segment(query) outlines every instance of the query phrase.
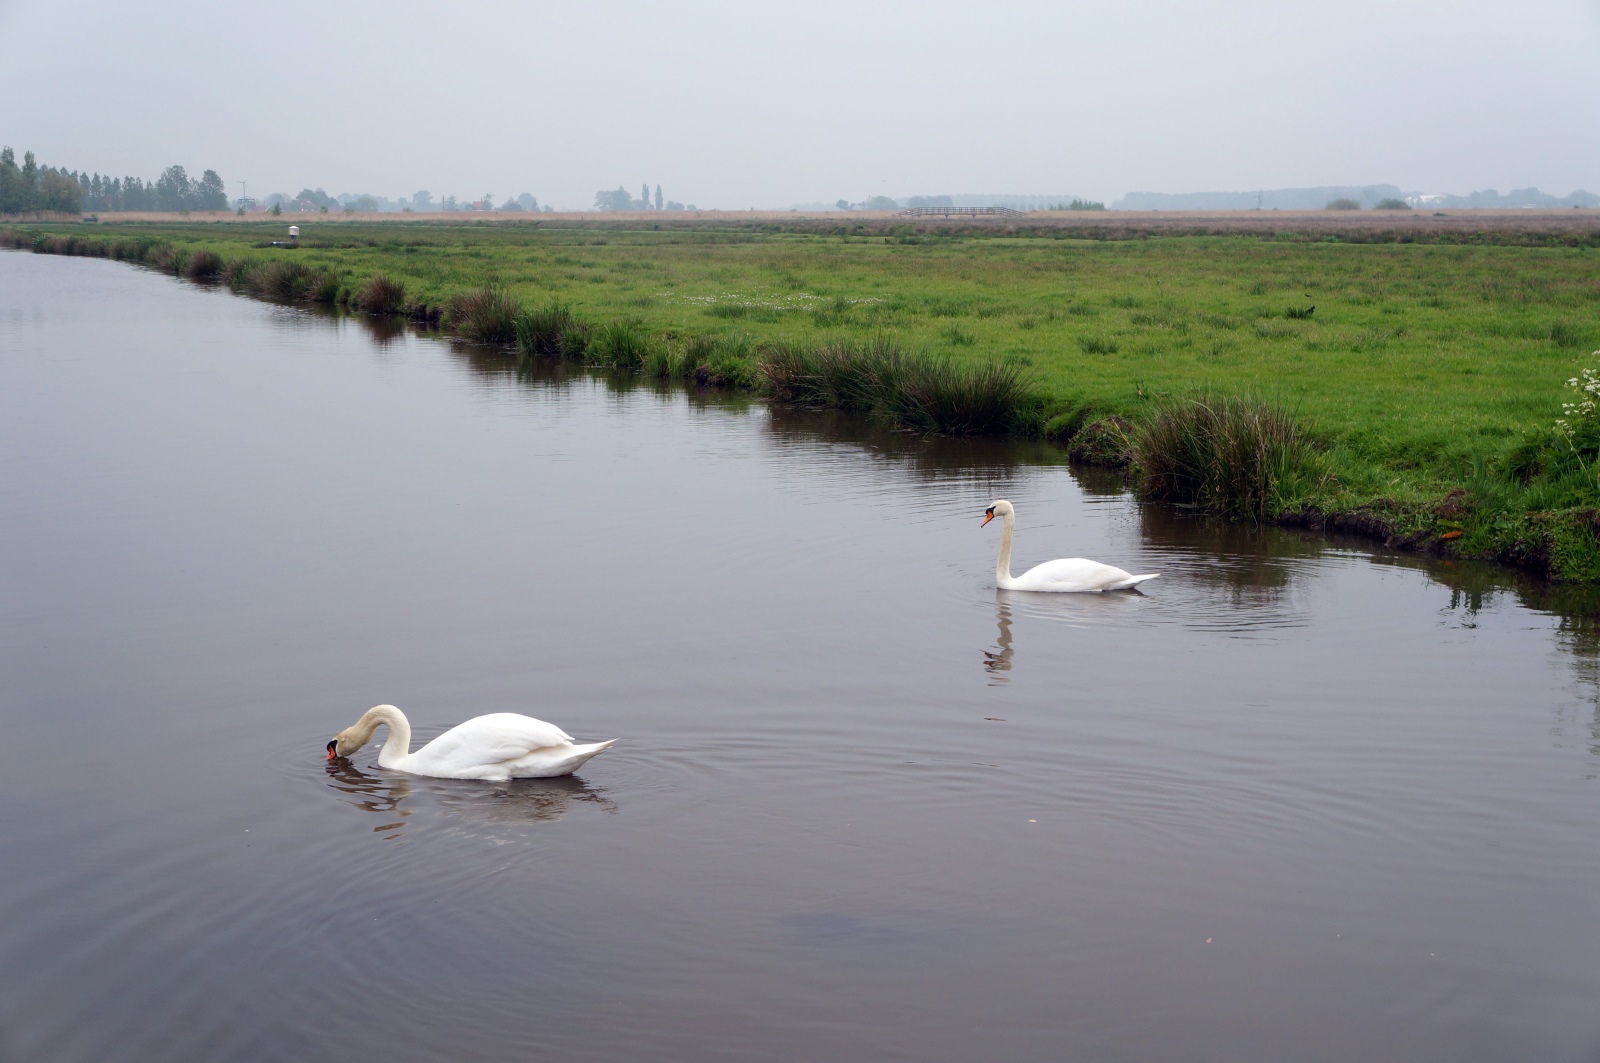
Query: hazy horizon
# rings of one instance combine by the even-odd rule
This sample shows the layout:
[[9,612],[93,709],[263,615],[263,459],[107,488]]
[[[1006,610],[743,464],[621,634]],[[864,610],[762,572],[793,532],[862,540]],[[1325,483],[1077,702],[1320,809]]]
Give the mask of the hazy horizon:
[[231,196],[313,189],[401,197],[423,189],[464,199],[529,193],[562,210],[591,208],[596,190],[661,184],[666,199],[725,209],[1006,190],[1025,196],[1055,189],[1108,204],[1135,191],[1182,193],[1385,183],[1427,192],[1599,190],[1600,3],[1538,0],[1518,5],[1354,2],[1335,13],[1240,1],[1199,6],[1150,0],[1108,8],[1061,4],[817,3],[774,9],[710,2],[611,5],[602,15],[581,4],[423,6],[415,3],[318,5],[288,0],[263,13],[177,1],[137,7],[100,1],[0,0],[0,141],[56,166],[151,178],[172,163],[220,172]]

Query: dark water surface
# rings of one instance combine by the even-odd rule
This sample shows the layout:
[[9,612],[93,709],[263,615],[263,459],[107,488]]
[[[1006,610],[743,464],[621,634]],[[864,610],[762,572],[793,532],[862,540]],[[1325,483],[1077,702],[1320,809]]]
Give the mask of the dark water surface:
[[[1225,531],[1140,505],[1035,447],[919,441],[841,420],[577,375],[520,381],[497,356],[243,300],[109,262],[0,253],[0,1060],[384,1060],[1593,1060],[1600,1056],[1600,652],[1588,593],[1561,592],[1483,568],[1387,557],[1313,537]],[[329,771],[321,746],[372,703],[404,708],[424,738],[480,712],[524,711],[616,746],[574,778],[500,785],[412,778],[376,768],[376,747]],[[1161,575],[1144,596],[1037,596],[993,589],[996,529],[977,526],[992,497],[1018,504],[1017,566],[1078,554]]]

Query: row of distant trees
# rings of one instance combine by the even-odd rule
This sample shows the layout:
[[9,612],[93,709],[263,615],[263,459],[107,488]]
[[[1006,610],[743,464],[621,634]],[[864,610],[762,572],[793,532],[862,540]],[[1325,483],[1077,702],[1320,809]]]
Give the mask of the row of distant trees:
[[[1340,197],[1329,201],[1324,209],[1331,210],[1362,210],[1362,204],[1356,199],[1345,197]],[[1408,210],[1412,207],[1404,199],[1396,198],[1383,198],[1376,202],[1373,209],[1382,210]]]
[[639,197],[635,199],[625,188],[619,185],[615,190],[603,190],[595,193],[595,208],[600,211],[615,212],[662,210],[674,211],[691,210],[695,209],[693,205],[686,206],[680,202],[664,200],[661,186],[657,184],[652,197],[648,183],[642,185]]
[[18,166],[13,148],[5,147],[0,150],[0,215],[44,211],[77,213],[82,192],[75,177],[64,170],[39,165],[31,151],[25,153],[22,165]]
[[31,151],[26,153],[19,167],[12,147],[0,148],[0,215],[41,211],[75,213],[83,211],[153,211],[166,212],[227,210],[229,206],[224,184],[217,172],[207,169],[198,180],[191,179],[183,166],[169,166],[158,179],[148,182],[132,176],[116,178],[39,165]]
[[[869,211],[896,211],[901,209],[902,203],[884,195],[876,195],[859,202],[840,199],[833,205],[840,210]],[[910,196],[904,203],[905,208],[954,209],[956,200],[949,195]],[[1104,203],[1075,198],[1070,201],[1048,203],[1042,208],[1049,211],[1105,211]],[[1032,210],[1034,206],[1023,203],[1018,208]]]

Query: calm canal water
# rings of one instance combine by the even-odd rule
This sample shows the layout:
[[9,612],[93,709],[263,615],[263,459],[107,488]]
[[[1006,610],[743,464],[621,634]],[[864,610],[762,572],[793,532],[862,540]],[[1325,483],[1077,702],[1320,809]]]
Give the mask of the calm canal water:
[[[1600,1054],[1600,655],[1589,593],[1561,592],[1490,569],[1392,557],[1315,537],[1223,530],[1148,507],[1036,447],[918,440],[843,420],[575,374],[520,380],[497,355],[244,300],[105,261],[0,253],[0,1058],[7,1061],[379,1059],[594,1060],[1594,1061]],[[330,770],[321,747],[371,704],[397,703],[426,737],[480,712],[524,711],[616,746],[574,778],[500,785],[411,778],[377,768],[375,747]],[[1161,575],[1143,595],[1038,597],[993,589],[997,528],[978,524],[993,497],[1018,505],[1017,567],[1075,554]]]

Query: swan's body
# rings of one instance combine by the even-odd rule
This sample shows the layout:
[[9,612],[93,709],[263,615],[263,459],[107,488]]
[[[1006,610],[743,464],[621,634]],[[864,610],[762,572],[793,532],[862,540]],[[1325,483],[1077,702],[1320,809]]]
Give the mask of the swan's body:
[[521,714],[495,713],[473,718],[445,732],[415,752],[409,752],[411,729],[405,714],[392,705],[380,705],[368,710],[359,720],[328,743],[328,759],[350,755],[368,742],[381,724],[390,730],[377,760],[381,767],[429,777],[502,781],[512,778],[554,777],[570,774],[592,757],[610,747],[616,740],[580,745],[555,725]]
[[1134,575],[1122,569],[1084,558],[1059,559],[1045,562],[1015,577],[1010,574],[1011,558],[1015,521],[1014,507],[1006,500],[997,500],[987,509],[983,524],[997,516],[1002,518],[1002,530],[996,568],[996,584],[999,589],[1050,592],[1101,592],[1133,588],[1140,583],[1156,577],[1157,573]]

